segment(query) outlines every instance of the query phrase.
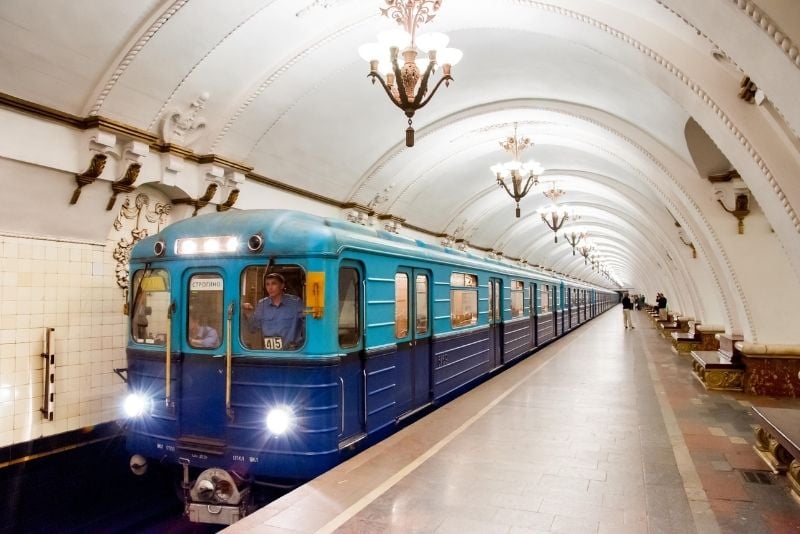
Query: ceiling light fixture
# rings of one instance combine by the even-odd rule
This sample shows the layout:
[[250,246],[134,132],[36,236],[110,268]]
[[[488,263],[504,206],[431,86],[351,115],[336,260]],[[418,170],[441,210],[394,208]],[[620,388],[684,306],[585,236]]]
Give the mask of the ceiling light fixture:
[[[414,130],[412,126],[412,119],[416,111],[428,103],[443,82],[448,86],[452,80],[451,67],[459,62],[463,55],[460,50],[446,47],[450,39],[444,33],[432,33],[416,36],[416,31],[419,26],[432,20],[441,6],[442,0],[384,0],[388,7],[380,9],[381,14],[396,21],[402,28],[381,33],[378,37],[378,42],[365,44],[359,48],[359,55],[370,64],[369,76],[374,84],[377,78],[392,102],[403,111],[408,118],[408,127],[406,131],[406,146],[414,147]],[[428,95],[428,83],[438,64],[442,64],[442,76]],[[402,54],[403,63],[402,68],[397,59]],[[420,52],[425,53],[428,57],[418,57]]]
[[[500,146],[513,157],[512,161],[493,165],[490,169],[495,176],[498,184],[516,201],[516,218],[520,217],[519,201],[527,195],[533,185],[538,185],[538,180],[544,170],[540,164],[533,159],[523,163],[520,159],[520,154],[532,144],[528,137],[517,138],[517,123],[514,123],[514,135],[500,142]],[[511,188],[507,185],[506,180],[511,180]]]
[[566,221],[570,219],[572,215],[566,208],[558,206],[557,202],[559,198],[565,194],[564,190],[556,189],[555,184],[551,184],[551,188],[543,193],[551,202],[550,207],[540,208],[538,211],[542,219],[550,229],[554,232],[555,236],[554,242],[557,243],[558,232]]

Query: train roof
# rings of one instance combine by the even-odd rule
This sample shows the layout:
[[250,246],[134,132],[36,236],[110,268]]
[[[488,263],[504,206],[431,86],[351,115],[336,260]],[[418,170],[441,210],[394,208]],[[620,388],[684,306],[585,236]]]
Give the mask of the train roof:
[[[466,268],[484,269],[490,266],[495,269],[520,276],[533,277],[547,281],[560,282],[562,278],[529,268],[515,267],[496,260],[490,260],[470,253],[338,219],[326,218],[304,212],[289,210],[263,209],[259,210],[242,210],[202,215],[179,221],[166,227],[157,234],[141,240],[135,245],[131,253],[131,262],[143,262],[164,259],[154,255],[154,246],[157,241],[163,241],[166,246],[165,257],[177,257],[175,244],[178,239],[218,236],[223,237],[233,236],[239,238],[245,256],[249,255],[243,244],[253,235],[260,234],[269,252],[268,256],[327,255],[336,256],[346,249],[355,249],[391,255],[399,255],[444,263],[460,265]],[[589,288],[597,287],[571,279],[563,281],[571,285]]]

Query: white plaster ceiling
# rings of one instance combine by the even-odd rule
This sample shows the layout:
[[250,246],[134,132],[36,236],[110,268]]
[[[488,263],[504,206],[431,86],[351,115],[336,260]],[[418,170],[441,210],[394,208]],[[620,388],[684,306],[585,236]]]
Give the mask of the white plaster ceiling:
[[[207,129],[191,149],[200,154],[211,153],[252,166],[255,173],[343,202],[368,203],[382,192],[388,197],[375,208],[435,234],[455,234],[474,244],[597,282],[580,257],[573,257],[560,232],[559,244],[534,212],[547,202],[541,193],[553,181],[567,193],[561,202],[575,208],[622,285],[646,287],[655,269],[686,261],[673,224],[680,221],[691,239],[713,241],[694,220],[703,220],[693,194],[701,181],[684,138],[685,122],[704,109],[699,88],[715,99],[734,98],[742,72],[733,64],[720,63],[710,54],[719,44],[679,13],[696,10],[694,20],[705,21],[716,8],[719,18],[738,16],[736,2],[698,8],[682,0],[444,0],[438,16],[421,31],[445,31],[465,58],[453,69],[454,83],[441,89],[415,117],[416,147],[404,147],[405,117],[367,77],[368,67],[357,55],[357,47],[396,25],[378,14],[383,0],[192,0],[116,2],[97,0],[3,0],[0,4],[0,91],[79,116],[100,115],[158,134],[161,119],[168,110],[185,107],[203,93],[210,94],[202,113]],[[508,159],[497,143],[512,133],[514,124],[536,144],[527,152],[547,169],[540,183],[521,203],[522,217],[515,220],[513,201],[497,186],[487,167]],[[789,110],[785,117],[794,128],[795,113]],[[789,107],[776,90],[775,104]],[[734,57],[746,65],[753,58]]]

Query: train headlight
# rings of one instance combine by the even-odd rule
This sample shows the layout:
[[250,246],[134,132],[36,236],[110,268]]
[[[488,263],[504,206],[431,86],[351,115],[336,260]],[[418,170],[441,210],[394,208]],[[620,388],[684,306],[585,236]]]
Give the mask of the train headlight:
[[266,420],[267,429],[274,435],[281,435],[287,432],[294,422],[294,413],[287,407],[278,407],[269,411]]
[[123,408],[127,416],[133,418],[141,416],[147,409],[150,403],[149,399],[139,394],[132,393],[127,396],[124,402]]
[[198,238],[185,238],[177,239],[175,243],[175,250],[177,255],[212,254],[216,254],[222,252],[236,252],[239,247],[239,239],[234,236],[209,236]]

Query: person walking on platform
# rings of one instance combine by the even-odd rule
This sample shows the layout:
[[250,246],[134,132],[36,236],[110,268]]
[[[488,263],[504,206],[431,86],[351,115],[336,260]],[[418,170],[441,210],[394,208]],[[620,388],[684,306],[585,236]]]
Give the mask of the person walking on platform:
[[622,300],[623,312],[623,316],[625,329],[629,328],[634,329],[631,317],[631,311],[633,308],[633,304],[630,297],[628,293],[625,293]]

